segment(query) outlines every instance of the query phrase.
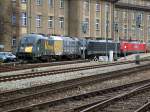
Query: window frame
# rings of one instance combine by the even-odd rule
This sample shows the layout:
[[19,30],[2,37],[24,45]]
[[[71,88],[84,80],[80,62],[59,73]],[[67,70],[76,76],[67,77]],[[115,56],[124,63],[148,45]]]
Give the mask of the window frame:
[[13,12],[11,17],[11,21],[12,25],[16,25],[16,21],[17,23],[16,18],[17,20],[16,14],[17,13]]
[[82,32],[85,33],[85,34],[89,32],[89,18],[84,18],[82,26]]
[[90,8],[90,1],[88,0],[84,0],[84,7],[85,11],[89,12]]
[[48,0],[48,4],[49,8],[53,7],[54,0]]
[[27,12],[21,12],[21,25],[23,26],[27,26]]
[[60,0],[60,8],[63,9],[65,4],[65,1],[64,0]]
[[53,28],[53,16],[48,16],[48,27],[49,29]]
[[64,22],[64,17],[59,17],[59,25],[60,29],[64,29],[65,21]]
[[21,3],[27,3],[27,0],[21,0]]
[[17,45],[17,41],[16,37],[12,37],[12,41],[11,45],[12,47],[16,47]]
[[101,8],[100,4],[97,0],[96,5],[96,12],[100,12],[100,8]]
[[[96,19],[96,31],[99,31],[100,29],[100,20],[98,19]],[[98,20],[98,21],[97,22],[97,20]]]
[[36,0],[36,5],[38,6],[42,5],[42,0]]
[[36,15],[36,28],[40,28],[41,27],[42,19],[42,15]]

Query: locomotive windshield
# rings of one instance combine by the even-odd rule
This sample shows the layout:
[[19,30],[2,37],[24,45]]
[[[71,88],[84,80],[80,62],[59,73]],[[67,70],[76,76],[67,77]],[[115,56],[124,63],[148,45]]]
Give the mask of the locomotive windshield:
[[30,46],[34,44],[35,42],[35,38],[33,37],[24,37],[21,41],[21,45],[25,45]]

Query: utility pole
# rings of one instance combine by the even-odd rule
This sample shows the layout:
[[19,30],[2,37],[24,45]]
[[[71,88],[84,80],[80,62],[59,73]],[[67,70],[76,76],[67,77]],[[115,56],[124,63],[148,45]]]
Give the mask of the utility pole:
[[[141,22],[141,15],[138,15],[136,18],[136,32],[140,31],[139,32],[138,40],[140,40],[140,34]],[[137,52],[138,54],[138,51]]]
[[[138,38],[141,38],[140,37],[140,31],[141,23],[142,19],[141,21],[141,15],[138,15],[136,18],[136,30],[137,32],[139,28],[139,34]],[[137,54],[135,58],[136,61],[135,62],[136,64],[140,64],[140,57],[138,49],[137,50]],[[139,40],[140,40],[141,39],[139,39]],[[139,47],[139,46],[138,45],[138,47]]]
[[108,57],[108,37],[109,33],[108,35],[109,31],[108,33],[109,27],[109,4],[105,4],[107,5],[106,10],[106,57]]
[[32,25],[31,20],[32,22],[31,18],[32,20],[31,15],[31,3],[32,5],[31,0],[29,0],[29,7],[30,5],[29,11],[30,15],[29,13],[30,24],[29,28],[30,26],[30,34],[31,32],[31,23]]
[[[82,21],[82,31],[85,35],[86,34],[88,29],[88,25],[86,21]],[[85,44],[85,40],[83,38],[83,40],[82,43],[83,41],[82,46],[82,50],[83,54],[82,55],[83,59],[85,59],[85,52],[86,48]]]
[[116,32],[118,34],[114,36],[116,36],[115,39],[115,59],[116,61],[118,57],[117,53],[118,55],[118,44],[117,46],[118,42],[118,39],[116,38],[119,38],[119,34],[118,29],[119,31],[118,27],[118,23],[116,21],[114,25],[115,29],[114,27],[114,32]]
[[[113,36],[112,34],[114,41],[115,39],[115,58],[117,61],[118,55],[118,44],[117,46],[119,39],[119,29],[118,24],[119,23],[115,22],[115,3],[116,3],[121,0],[113,0],[112,4],[113,2],[113,18],[112,16],[113,20],[113,24],[112,28],[113,34],[112,32]],[[117,32],[117,35],[115,35],[115,32]]]
[[115,3],[113,3],[113,18],[112,16],[113,20],[113,25],[112,23],[113,27],[111,28],[113,28],[112,32],[113,30],[113,38],[115,41],[115,58],[113,59],[117,60],[118,56],[117,57],[118,51],[116,50],[118,50],[117,46],[118,48],[117,42],[118,44],[118,40],[117,37],[119,36],[115,34],[117,33],[118,34],[118,24],[115,20]]

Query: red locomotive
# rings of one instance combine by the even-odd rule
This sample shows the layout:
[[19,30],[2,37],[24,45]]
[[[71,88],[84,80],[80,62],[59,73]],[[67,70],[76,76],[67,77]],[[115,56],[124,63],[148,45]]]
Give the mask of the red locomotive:
[[143,53],[147,51],[146,43],[143,43],[135,41],[121,41],[120,44],[120,49],[121,53],[125,53],[130,54],[139,52],[137,53]]

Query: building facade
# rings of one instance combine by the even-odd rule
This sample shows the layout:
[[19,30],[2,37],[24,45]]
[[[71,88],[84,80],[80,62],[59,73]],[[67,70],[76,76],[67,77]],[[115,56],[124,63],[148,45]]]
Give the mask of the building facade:
[[69,9],[69,19],[70,19],[69,23],[69,27],[70,31],[69,30],[69,35],[81,37],[94,38],[111,38],[111,34],[112,30],[111,28],[112,24],[111,20],[112,22],[112,4],[113,3],[102,0],[70,0]]
[[127,39],[125,40],[135,39],[140,40],[145,42],[149,41],[150,37],[150,0],[5,0],[7,3],[11,8],[7,8],[12,11],[8,14],[10,16],[11,20],[9,25],[9,29],[6,34],[10,33],[9,35],[0,37],[0,45],[3,44],[5,51],[10,51],[16,47],[19,40],[22,36],[28,33],[40,33],[48,35],[55,35],[70,36],[82,38],[84,37],[88,38],[113,39],[117,41],[121,39]]
[[17,45],[17,38],[18,38],[20,33],[19,28],[19,19],[20,19],[18,15],[19,13],[19,3],[17,1],[13,2],[15,1],[5,0],[1,0],[0,3],[1,14],[0,15],[0,36],[1,34],[0,39],[0,51],[6,51],[15,50]]
[[22,21],[21,24],[20,28],[21,30],[20,35],[22,35],[28,33],[40,33],[44,34],[59,35],[68,35],[68,0],[27,0],[20,0],[20,2],[21,8],[20,6],[21,20]]
[[120,0],[115,4],[114,15],[114,21],[115,27],[114,31],[115,35],[116,38],[133,39],[135,39],[140,40],[145,42],[149,41],[150,37],[150,5],[150,1],[148,0]]

